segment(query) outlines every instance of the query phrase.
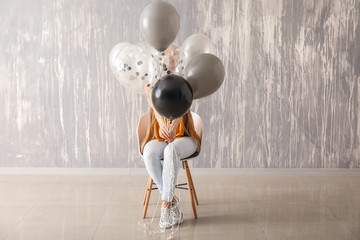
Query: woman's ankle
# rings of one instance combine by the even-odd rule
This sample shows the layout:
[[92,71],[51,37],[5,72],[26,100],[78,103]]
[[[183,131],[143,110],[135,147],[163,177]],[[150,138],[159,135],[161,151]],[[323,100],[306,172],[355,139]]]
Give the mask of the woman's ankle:
[[161,208],[170,208],[171,207],[171,203],[164,200],[163,201],[161,205]]

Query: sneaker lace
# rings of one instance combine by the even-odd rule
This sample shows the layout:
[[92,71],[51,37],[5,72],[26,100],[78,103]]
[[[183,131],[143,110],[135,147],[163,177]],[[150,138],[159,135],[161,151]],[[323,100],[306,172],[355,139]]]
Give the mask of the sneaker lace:
[[169,208],[161,208],[161,212],[160,221],[165,222],[169,222]]

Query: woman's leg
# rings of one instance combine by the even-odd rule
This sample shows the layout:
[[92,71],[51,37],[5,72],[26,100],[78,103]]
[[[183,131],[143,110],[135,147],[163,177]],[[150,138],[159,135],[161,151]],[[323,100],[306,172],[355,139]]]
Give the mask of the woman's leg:
[[179,138],[174,141],[175,148],[177,153],[180,157],[180,159],[183,159],[188,157],[195,153],[197,147],[194,141],[191,137],[187,136],[186,136]]
[[[173,198],[175,187],[174,187],[177,181],[178,172],[180,167],[181,163],[180,159],[183,159],[190,156],[195,153],[197,147],[195,143],[191,137],[185,136],[187,137],[182,137],[175,140],[173,143],[174,150],[169,144],[165,147],[164,154],[164,161],[162,179],[163,177],[163,186],[162,201],[172,202]],[[172,179],[172,173],[175,174]],[[173,169],[170,168],[173,167]]]
[[152,178],[157,186],[161,194],[162,194],[163,190],[162,171],[163,165],[162,167],[161,160],[164,155],[164,150],[167,145],[167,143],[163,141],[158,141],[156,139],[149,141],[145,146],[143,152],[144,163],[149,174]]

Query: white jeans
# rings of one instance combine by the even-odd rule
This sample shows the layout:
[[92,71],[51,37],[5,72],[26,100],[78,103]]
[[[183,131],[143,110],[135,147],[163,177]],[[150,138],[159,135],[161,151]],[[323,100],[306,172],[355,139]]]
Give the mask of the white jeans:
[[[174,140],[173,145],[174,143],[175,152],[171,153],[171,149],[170,144],[168,144],[164,141],[158,141],[155,139],[148,142],[145,146],[143,152],[144,163],[149,174],[152,178],[157,186],[159,190],[162,195],[162,200],[169,202],[171,202],[174,194],[174,185],[176,185],[178,173],[181,164],[179,159],[183,159],[190,156],[195,153],[197,147],[193,139],[189,136],[185,136]],[[171,175],[170,177],[171,169],[172,166],[174,169],[175,178],[173,178],[173,182],[171,182]],[[161,162],[162,157],[163,159],[164,157],[163,164]],[[173,155],[176,151],[177,156]]]

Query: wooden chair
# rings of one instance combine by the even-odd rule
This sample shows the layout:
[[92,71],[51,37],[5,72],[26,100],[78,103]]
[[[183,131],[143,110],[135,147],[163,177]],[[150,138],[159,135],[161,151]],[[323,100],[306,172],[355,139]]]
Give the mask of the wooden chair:
[[[194,185],[193,181],[187,160],[197,157],[201,152],[195,152],[194,154],[184,159],[181,159],[183,168],[186,174],[187,183],[176,184],[175,188],[189,190],[190,198],[193,210],[194,218],[197,219],[197,213],[195,204],[199,205]],[[139,152],[142,158],[140,150],[141,142],[145,138],[150,115],[149,112],[142,115],[139,121],[138,128],[138,146]],[[157,187],[153,187],[154,183],[152,178],[149,176],[147,184],[143,201],[144,208],[142,218],[146,218],[147,208],[148,210],[148,205],[152,189],[153,190],[158,189]],[[198,136],[202,139],[203,128],[202,121],[199,115],[193,112],[191,112],[194,123],[195,130]],[[182,186],[187,185],[187,188]]]

